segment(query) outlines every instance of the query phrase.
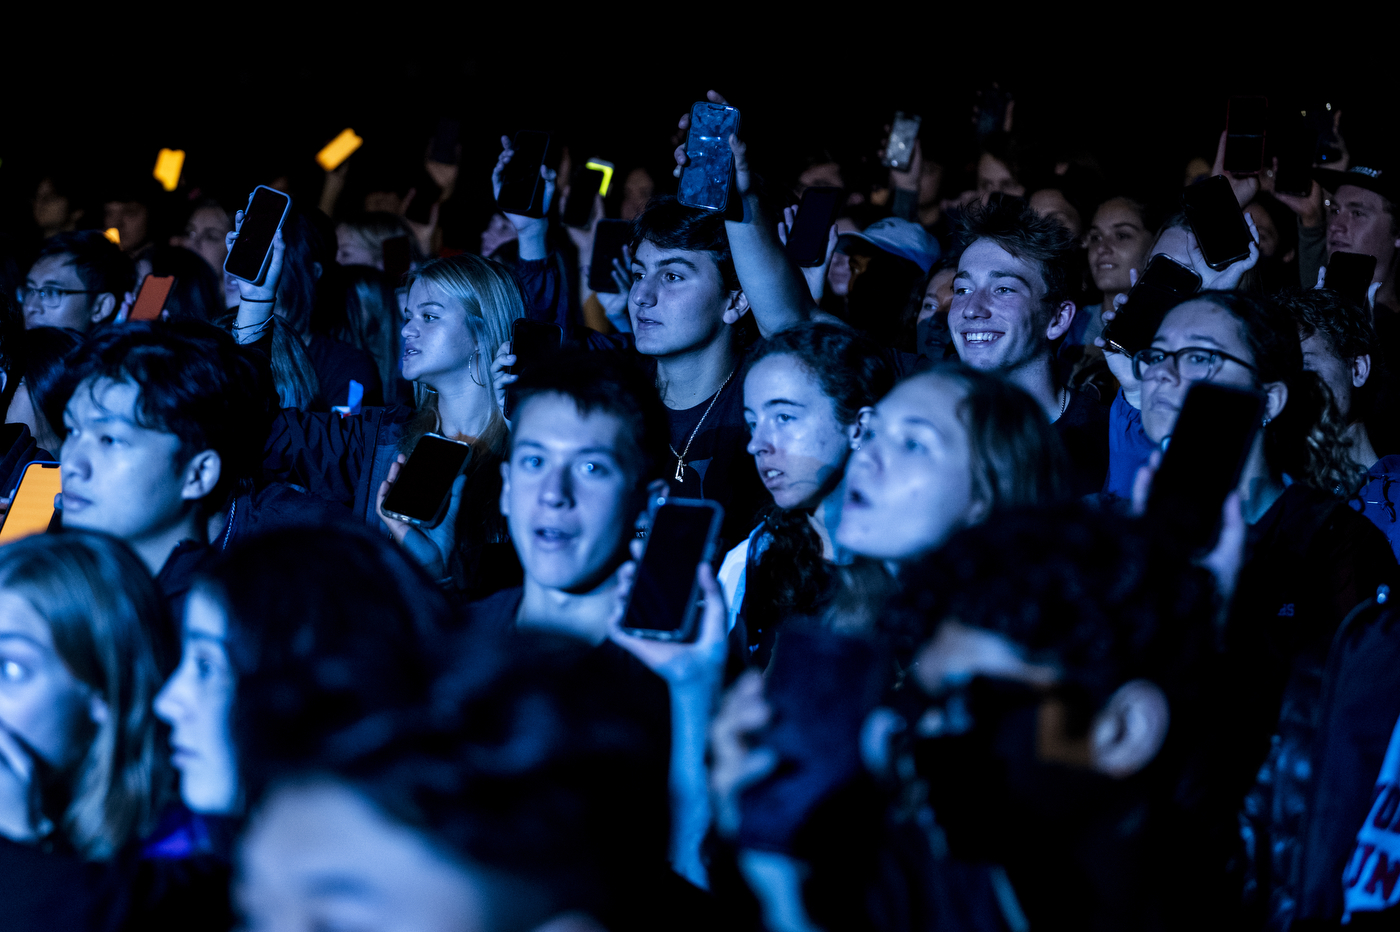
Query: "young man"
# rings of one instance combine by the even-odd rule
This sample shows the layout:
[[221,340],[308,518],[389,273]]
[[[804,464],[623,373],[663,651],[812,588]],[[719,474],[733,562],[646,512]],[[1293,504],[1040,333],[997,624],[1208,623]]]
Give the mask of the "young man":
[[210,326],[134,324],[100,333],[77,351],[67,376],[72,389],[64,411],[61,468],[63,526],[101,531],[123,539],[138,553],[177,608],[182,604],[192,570],[207,549],[207,518],[223,506],[241,478],[253,475],[266,429],[266,407],[255,365],[238,350],[231,337]]
[[99,231],[80,231],[55,235],[46,241],[28,273],[18,296],[23,306],[26,327],[64,327],[86,332],[113,320],[125,297],[134,287],[135,270],[132,261]]
[[1062,384],[1054,363],[1055,343],[1068,332],[1076,312],[1069,281],[1074,244],[1071,234],[1056,221],[1038,216],[1023,200],[1012,198],[994,198],[985,206],[968,208],[964,222],[965,249],[959,261],[948,319],[958,357],[976,368],[998,372],[1036,398],[1068,449],[1073,470],[1072,482],[1076,495],[1100,491],[1108,468],[1107,408],[1090,396]]

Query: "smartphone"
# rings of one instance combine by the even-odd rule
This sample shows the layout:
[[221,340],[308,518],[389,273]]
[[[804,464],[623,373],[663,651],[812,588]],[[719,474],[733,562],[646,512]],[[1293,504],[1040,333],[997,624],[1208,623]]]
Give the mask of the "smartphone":
[[363,138],[359,136],[350,128],[346,128],[318,152],[315,159],[322,169],[328,172],[335,170],[339,166],[363,145]]
[[1344,252],[1334,252],[1326,265],[1325,287],[1347,301],[1363,309],[1367,309],[1367,293],[1374,277],[1377,260],[1374,256]]
[[1003,131],[1007,111],[1013,99],[1010,93],[1001,89],[997,83],[993,83],[976,92],[976,108],[977,114],[975,130],[979,142],[994,133]]
[[411,268],[411,249],[408,235],[402,235],[385,239],[381,244],[384,266],[384,272],[386,280],[391,287],[397,288],[405,275]]
[[[511,334],[511,351],[518,361],[507,369],[509,374],[520,375],[558,353],[562,345],[562,329],[557,325],[521,318],[513,322]],[[514,393],[508,385],[505,394],[505,415],[508,420],[513,417],[515,405]]]
[[425,170],[420,170],[412,186],[415,193],[404,213],[405,219],[424,226],[430,222],[432,209],[437,203],[443,191]]
[[733,173],[733,160],[729,139],[740,131],[740,112],[732,106],[698,101],[691,109],[691,121],[686,144],[686,153],[689,163],[683,170],[679,184],[678,199],[683,205],[722,212],[727,207]]
[[44,533],[49,527],[55,516],[55,498],[61,491],[60,464],[56,462],[34,461],[27,466],[18,485],[12,494],[12,502],[0,529],[0,544],[38,533]]
[[1312,167],[1318,134],[1306,125],[1303,112],[1295,108],[1284,108],[1277,110],[1265,155],[1271,150],[1277,161],[1274,183],[1277,192],[1305,197],[1310,194],[1313,181]]
[[1184,211],[1208,265],[1218,271],[1249,256],[1250,245],[1253,241],[1241,209],[1228,180],[1223,176],[1214,176],[1186,188],[1182,195]]
[[787,852],[796,833],[821,800],[862,772],[860,733],[866,718],[879,704],[887,678],[881,652],[867,639],[825,630],[794,627],[779,632],[765,677],[764,692],[773,715],[760,741],[778,756],[775,771],[741,794],[738,842],[743,847]]
[[158,151],[157,161],[152,173],[153,177],[162,185],[163,190],[170,192],[174,191],[178,186],[182,172],[186,154],[184,150],[163,148]]
[[716,502],[698,499],[675,499],[661,504],[654,512],[643,555],[638,564],[622,628],[630,634],[662,640],[693,641],[698,634],[700,589],[697,572],[700,563],[712,561],[723,516],[723,508]]
[[551,138],[547,132],[521,131],[516,134],[511,146],[513,153],[511,160],[502,171],[501,190],[497,198],[497,207],[504,212],[538,218],[545,217],[544,193],[545,185],[541,172],[549,153]]
[[459,119],[444,117],[439,119],[431,145],[429,159],[435,162],[452,165],[458,164],[460,151],[459,142],[461,125]]
[[885,152],[883,164],[898,171],[908,171],[921,123],[921,117],[917,116],[905,117],[904,112],[900,111],[895,114]]
[[147,275],[143,281],[137,296],[128,315],[128,320],[155,320],[159,318],[169,295],[175,283],[175,276],[165,276]]
[[1148,347],[1167,312],[1173,307],[1200,290],[1202,280],[1195,271],[1164,255],[1157,255],[1152,257],[1113,319],[1104,327],[1103,338],[1110,348],[1130,356]]
[[1218,535],[1222,507],[1228,494],[1238,486],[1242,470],[1262,422],[1265,400],[1259,392],[1199,381],[1190,387],[1168,442],[1162,461],[1153,481],[1146,512],[1148,520],[1164,527],[1193,549],[1210,548]]
[[581,229],[586,228],[591,217],[596,197],[603,192],[602,187],[605,176],[602,166],[606,165],[610,169],[612,165],[594,160],[590,160],[582,166],[573,170],[569,184],[569,195],[560,219],[566,225]]
[[623,248],[631,243],[633,235],[633,224],[628,220],[602,219],[596,224],[588,278],[588,288],[594,292],[611,294],[618,293],[619,289],[612,276],[613,260],[621,260]]
[[275,235],[284,222],[290,207],[291,200],[289,196],[272,188],[260,185],[254,189],[244,213],[243,223],[236,239],[225,260],[224,270],[234,277],[255,284],[260,284],[265,276]]
[[453,483],[469,462],[471,451],[470,444],[430,433],[423,436],[418,442],[384,500],[382,508],[386,514],[418,526],[433,527],[441,521],[448,504]]
[[1228,104],[1224,171],[1236,174],[1256,174],[1262,171],[1266,136],[1267,110],[1267,97],[1232,97]]
[[834,187],[809,187],[803,192],[801,202],[792,227],[788,234],[786,249],[787,257],[800,267],[816,267],[822,265],[825,260],[830,227],[845,200],[843,189]]

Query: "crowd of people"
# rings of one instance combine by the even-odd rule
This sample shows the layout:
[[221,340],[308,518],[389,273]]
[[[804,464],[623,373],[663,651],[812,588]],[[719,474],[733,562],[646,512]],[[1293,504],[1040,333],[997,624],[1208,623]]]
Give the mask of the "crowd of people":
[[[413,188],[347,197],[345,167],[327,173],[319,202],[295,195],[255,281],[223,271],[243,228],[244,206],[186,187],[163,199],[136,179],[86,198],[57,170],[35,183],[32,230],[9,231],[0,265],[0,509],[9,509],[32,463],[58,463],[61,486],[47,530],[0,545],[0,886],[5,928],[625,932],[632,929],[953,930],[1390,927],[1400,915],[1400,636],[1395,609],[1400,499],[1400,181],[1386,151],[1350,151],[1312,168],[1308,195],[1279,189],[1277,159],[1253,173],[1226,172],[1226,133],[1163,203],[1123,189],[1086,159],[1038,163],[1009,106],[966,129],[978,148],[963,177],[915,136],[909,158],[871,175],[819,152],[790,165],[732,135],[728,207],[702,210],[671,194],[687,166],[688,101],[677,100],[677,137],[644,142],[675,168],[620,171],[612,197],[577,191],[582,150],[540,166],[541,217],[492,208],[472,250],[445,245],[440,223],[465,179],[431,147]],[[1150,512],[1155,479],[1194,386],[1250,391],[1263,412],[1205,546]],[[655,520],[667,504],[698,498],[722,509],[713,558],[673,567],[699,597],[691,637],[658,639],[626,623]],[[470,445],[437,521],[411,520],[384,507],[425,436]],[[1216,175],[1228,180],[1251,236],[1247,257],[1210,265],[1179,194]],[[1200,289],[1175,297],[1145,349],[1127,352],[1110,330],[1155,256],[1195,272]],[[799,267],[785,250],[809,187],[843,189],[821,262]],[[510,344],[518,321],[557,326],[560,352],[528,367]],[[589,270],[602,221],[631,223],[607,291]],[[1376,258],[1365,298],[1326,286],[1335,253]],[[174,276],[158,320],[130,319],[148,276]],[[491,182],[498,197],[519,153],[504,136]],[[161,228],[174,202],[185,226]]]

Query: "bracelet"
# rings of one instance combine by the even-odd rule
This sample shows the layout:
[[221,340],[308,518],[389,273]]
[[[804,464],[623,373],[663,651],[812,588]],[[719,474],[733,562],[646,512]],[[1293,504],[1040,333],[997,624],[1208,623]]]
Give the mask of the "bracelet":
[[276,299],[248,299],[240,296],[240,303],[259,304],[274,304]]

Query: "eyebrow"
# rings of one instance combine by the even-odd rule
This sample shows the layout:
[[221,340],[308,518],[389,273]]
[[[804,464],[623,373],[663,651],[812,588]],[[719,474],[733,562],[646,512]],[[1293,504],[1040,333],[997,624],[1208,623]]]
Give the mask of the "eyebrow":
[[782,398],[772,399],[764,403],[763,407],[767,408],[777,405],[783,405],[799,407],[806,407],[804,403]]
[[305,881],[305,891],[312,896],[347,896],[363,899],[378,899],[378,891],[369,883],[352,875],[334,874],[314,875]]
[[935,423],[927,418],[915,415],[900,418],[901,423],[907,425],[922,426],[931,430],[941,438],[946,438],[946,432]]
[[[617,460],[617,452],[615,448],[600,446],[590,446],[571,451],[569,455],[604,455]],[[517,450],[522,447],[532,447],[544,450],[550,449],[544,443],[528,439],[516,440],[514,445]]]
[[657,264],[657,268],[673,265],[679,265],[698,272],[698,266],[686,259],[679,257],[670,257],[660,260]]

